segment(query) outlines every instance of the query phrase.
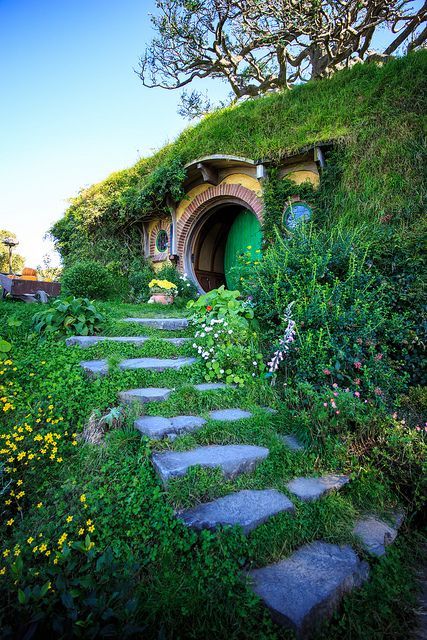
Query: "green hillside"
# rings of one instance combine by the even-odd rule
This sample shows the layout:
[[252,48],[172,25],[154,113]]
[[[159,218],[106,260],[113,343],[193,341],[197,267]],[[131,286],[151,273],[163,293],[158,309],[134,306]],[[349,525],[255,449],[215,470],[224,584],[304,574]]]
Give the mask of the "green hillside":
[[[315,81],[295,88],[291,91],[267,96],[224,109],[208,116],[195,126],[187,128],[174,143],[164,147],[151,157],[141,160],[132,167],[113,174],[104,181],[85,189],[73,200],[64,217],[53,226],[52,233],[66,263],[93,251],[93,240],[104,242],[113,235],[117,240],[132,239],[134,225],[153,210],[164,208],[163,197],[168,190],[179,199],[184,164],[198,157],[213,153],[236,154],[258,160],[262,159],[277,160],[308,145],[334,140],[336,152],[324,176],[324,208],[329,218],[345,220],[352,224],[381,220],[384,216],[395,225],[410,225],[422,210],[425,191],[424,185],[423,160],[425,156],[425,110],[427,53],[422,51],[403,58],[394,60],[381,67],[371,64],[359,65],[339,73],[329,80]],[[107,262],[113,258],[107,251]]]

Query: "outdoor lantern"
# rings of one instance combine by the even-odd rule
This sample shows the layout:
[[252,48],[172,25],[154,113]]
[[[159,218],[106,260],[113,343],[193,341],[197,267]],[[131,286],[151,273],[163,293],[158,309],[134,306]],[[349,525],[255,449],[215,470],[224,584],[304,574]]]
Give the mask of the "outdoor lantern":
[[12,254],[13,248],[19,245],[19,241],[13,239],[13,238],[8,237],[4,239],[3,239],[2,243],[7,247],[8,247],[9,257],[8,261],[9,263],[9,275],[13,275],[12,264]]

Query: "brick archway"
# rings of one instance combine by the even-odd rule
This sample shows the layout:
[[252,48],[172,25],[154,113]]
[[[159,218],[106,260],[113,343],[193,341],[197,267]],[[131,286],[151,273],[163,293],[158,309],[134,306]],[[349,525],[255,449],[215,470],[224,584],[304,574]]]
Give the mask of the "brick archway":
[[257,196],[255,192],[241,185],[224,183],[217,186],[212,186],[195,197],[185,210],[183,214],[176,225],[177,250],[178,254],[181,258],[179,265],[180,271],[184,270],[187,241],[193,226],[201,216],[215,205],[226,204],[239,204],[251,210],[257,217],[260,223],[263,224],[263,209],[262,200]]

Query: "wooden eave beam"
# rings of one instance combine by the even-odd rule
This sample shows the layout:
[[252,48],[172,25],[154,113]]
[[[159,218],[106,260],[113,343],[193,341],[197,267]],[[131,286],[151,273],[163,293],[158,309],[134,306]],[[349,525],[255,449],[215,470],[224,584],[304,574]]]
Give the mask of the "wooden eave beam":
[[218,171],[212,167],[204,163],[198,163],[197,168],[201,173],[203,180],[203,182],[211,184],[215,186],[219,185],[219,178]]

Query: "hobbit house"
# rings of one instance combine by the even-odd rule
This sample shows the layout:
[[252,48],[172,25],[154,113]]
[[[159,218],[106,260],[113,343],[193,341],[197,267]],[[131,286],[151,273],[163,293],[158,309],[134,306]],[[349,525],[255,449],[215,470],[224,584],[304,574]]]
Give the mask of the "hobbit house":
[[[152,262],[155,269],[159,269],[169,261],[175,263],[179,271],[186,274],[202,293],[223,285],[236,289],[232,270],[242,254],[248,251],[254,254],[260,249],[262,240],[263,204],[263,183],[267,170],[267,163],[260,163],[248,158],[220,154],[203,157],[185,165],[186,175],[184,185],[185,195],[181,202],[168,201],[170,216],[146,218],[143,223],[144,253]],[[298,185],[306,181],[317,187],[324,162],[324,153],[321,146],[315,146],[283,159],[279,168],[279,177],[288,177]],[[290,226],[298,219],[310,217],[310,207],[295,194],[284,212]]]

